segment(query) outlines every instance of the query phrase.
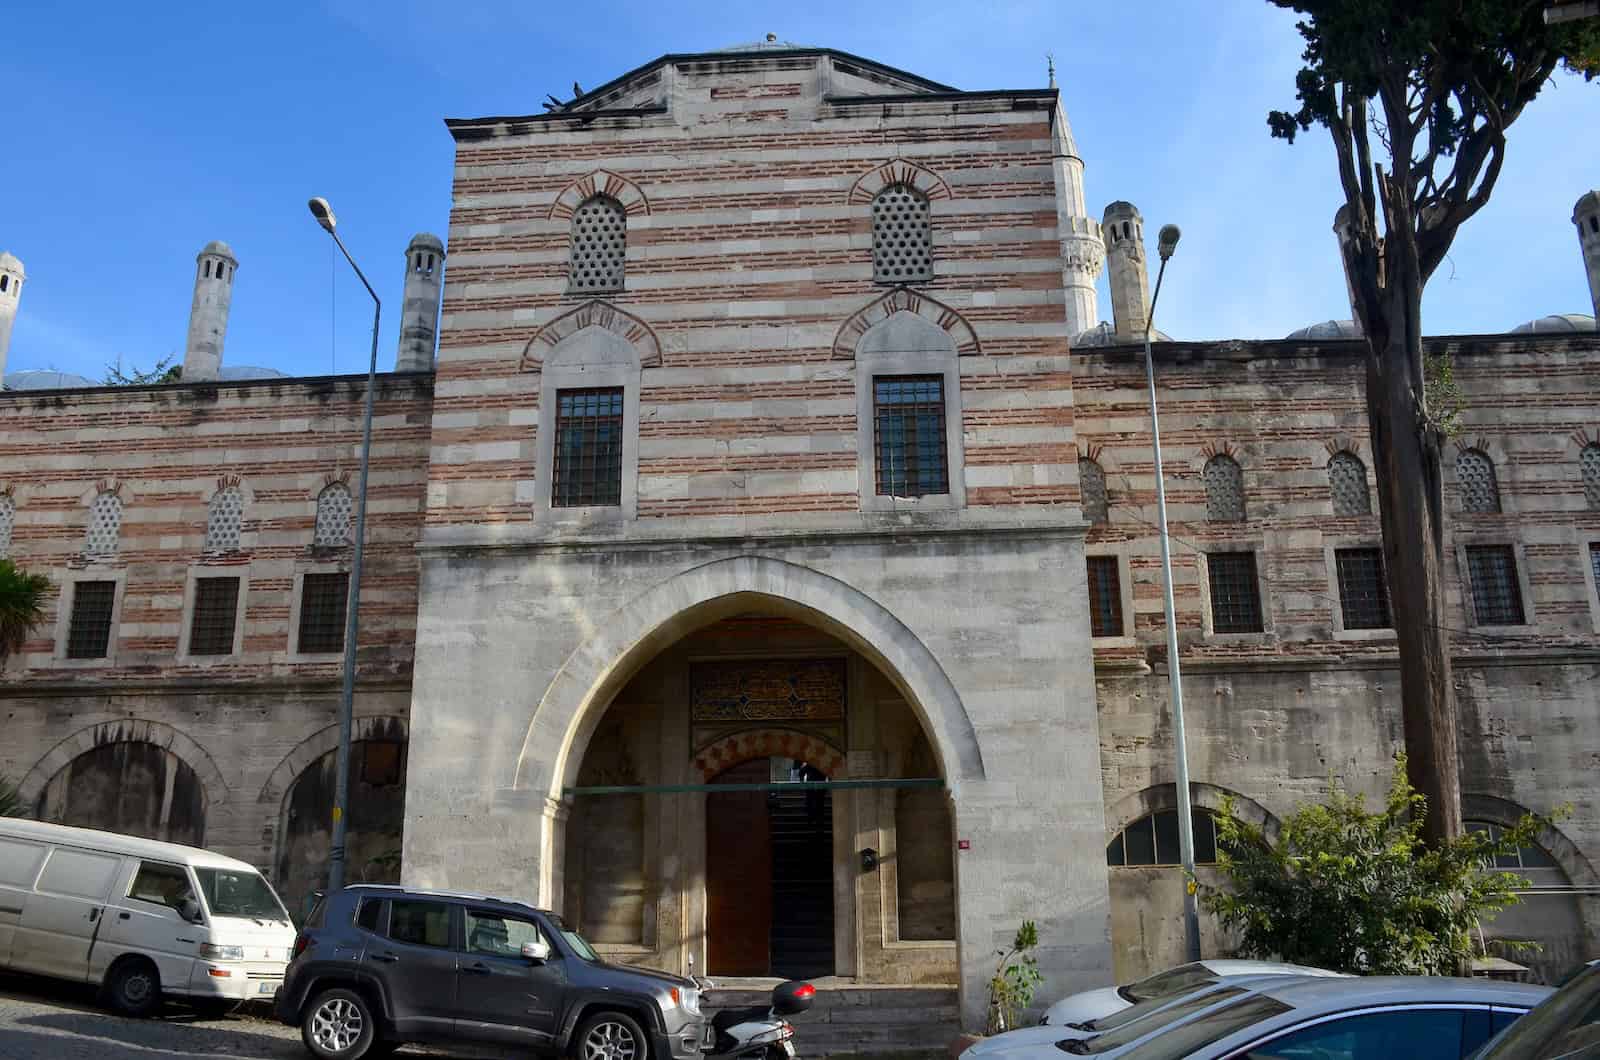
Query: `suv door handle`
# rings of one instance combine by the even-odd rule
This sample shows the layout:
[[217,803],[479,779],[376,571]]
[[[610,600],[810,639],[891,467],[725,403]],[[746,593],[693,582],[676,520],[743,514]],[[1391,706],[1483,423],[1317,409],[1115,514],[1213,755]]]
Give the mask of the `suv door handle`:
[[370,959],[387,962],[399,962],[399,956],[390,952],[375,954],[369,954]]
[[478,962],[465,967],[461,970],[469,974],[482,975],[487,975],[491,974],[491,969],[482,962]]

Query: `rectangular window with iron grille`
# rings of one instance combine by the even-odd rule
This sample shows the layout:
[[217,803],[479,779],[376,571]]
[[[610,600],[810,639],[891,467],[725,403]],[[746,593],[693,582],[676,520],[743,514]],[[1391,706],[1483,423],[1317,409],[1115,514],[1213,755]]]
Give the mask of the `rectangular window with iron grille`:
[[1087,558],[1091,629],[1092,637],[1111,637],[1124,635],[1123,615],[1119,565],[1116,556],[1092,556]]
[[298,653],[338,653],[344,649],[344,637],[347,615],[348,573],[344,572],[306,573],[303,578],[298,633]]
[[207,577],[196,579],[193,612],[191,618],[188,652],[192,655],[225,655],[233,653],[240,581],[239,577]]
[[614,506],[621,503],[624,393],[622,387],[558,390],[553,463],[551,507]]
[[1346,630],[1391,628],[1392,623],[1381,549],[1374,548],[1335,549],[1335,563],[1343,625]]
[[1467,546],[1466,554],[1474,614],[1477,625],[1522,625],[1527,623],[1518,580],[1515,551],[1511,545]]
[[74,583],[65,657],[71,659],[93,659],[107,657],[117,588],[115,580],[81,581]]
[[874,424],[876,492],[880,496],[914,497],[949,493],[943,379],[941,375],[875,377],[874,382]]
[[1600,541],[1589,543],[1589,556],[1595,584],[1598,592],[1600,592]]
[[1258,574],[1254,552],[1213,552],[1206,556],[1212,611],[1212,632],[1217,633],[1259,633],[1264,631]]

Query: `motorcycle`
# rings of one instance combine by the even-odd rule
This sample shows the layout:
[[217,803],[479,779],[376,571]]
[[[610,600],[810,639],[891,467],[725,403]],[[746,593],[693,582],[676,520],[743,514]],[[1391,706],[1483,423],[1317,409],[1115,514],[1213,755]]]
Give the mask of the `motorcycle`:
[[[797,1055],[793,1044],[794,1028],[785,1018],[809,1010],[815,998],[816,990],[810,982],[789,981],[780,984],[772,990],[770,1005],[728,1009],[717,1012],[709,1024],[701,1052],[710,1060],[793,1060]],[[697,979],[705,990],[712,985],[709,981]]]

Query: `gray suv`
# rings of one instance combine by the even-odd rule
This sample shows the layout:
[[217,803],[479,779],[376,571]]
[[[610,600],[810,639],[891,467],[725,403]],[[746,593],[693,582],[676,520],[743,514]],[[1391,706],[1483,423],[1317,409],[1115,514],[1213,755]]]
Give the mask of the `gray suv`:
[[485,1042],[517,1045],[546,1056],[568,1055],[580,1060],[694,1060],[700,1056],[704,1026],[695,982],[669,974],[606,964],[555,914],[517,902],[476,895],[357,884],[322,898],[297,937],[274,1011],[282,1022],[301,1027],[304,1044],[314,1055],[331,1060],[387,1056],[405,1043]]

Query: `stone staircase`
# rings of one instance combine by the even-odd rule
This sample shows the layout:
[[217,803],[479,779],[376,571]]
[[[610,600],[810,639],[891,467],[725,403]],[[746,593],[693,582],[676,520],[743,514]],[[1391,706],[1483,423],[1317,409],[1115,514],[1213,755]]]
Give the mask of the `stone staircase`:
[[[796,1029],[795,1046],[801,1060],[931,1060],[947,1058],[947,1046],[960,1034],[956,987],[868,985],[816,980],[817,996],[810,1010],[790,1019]],[[770,991],[780,980],[745,979],[722,981],[706,995],[702,1007],[709,1015],[720,1009],[770,1004]]]

